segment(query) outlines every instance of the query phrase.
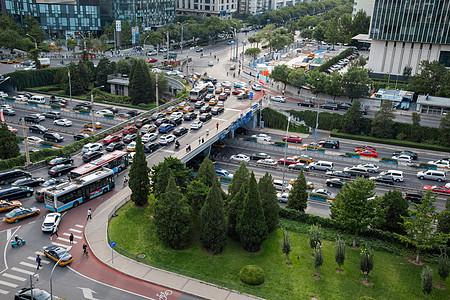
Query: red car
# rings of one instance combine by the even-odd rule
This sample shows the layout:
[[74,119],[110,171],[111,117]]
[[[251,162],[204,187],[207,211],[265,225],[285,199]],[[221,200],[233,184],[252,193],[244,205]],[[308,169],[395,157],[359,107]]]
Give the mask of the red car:
[[239,94],[244,91],[240,89],[235,89],[235,91],[234,89],[232,93],[235,95]]
[[110,135],[104,138],[103,140],[103,144],[107,145],[113,142],[120,142],[122,138],[121,137],[120,135],[114,134],[115,135]]
[[125,135],[132,133],[133,133],[137,132],[137,128],[133,126],[126,126],[128,127],[124,127],[122,130],[122,134]]
[[360,154],[360,156],[372,157],[376,158],[378,157],[378,153],[376,151],[372,150],[357,150],[356,152]]
[[298,136],[294,135],[292,135],[288,137],[286,136],[284,136],[282,140],[285,141],[286,141],[287,138],[287,142],[300,143],[302,142],[302,138]]
[[157,62],[158,59],[156,58],[152,58],[148,59],[148,62],[153,63],[153,62]]
[[364,150],[376,151],[376,148],[372,146],[368,145],[363,145],[365,146],[361,146],[355,147],[355,152],[361,151]]
[[295,157],[287,157],[285,161],[284,157],[283,157],[278,159],[278,163],[283,164],[285,162],[286,165],[297,164],[299,162],[297,158]]
[[432,192],[446,194],[450,194],[450,185],[449,187],[445,186],[424,186],[423,190],[430,190],[430,188]]

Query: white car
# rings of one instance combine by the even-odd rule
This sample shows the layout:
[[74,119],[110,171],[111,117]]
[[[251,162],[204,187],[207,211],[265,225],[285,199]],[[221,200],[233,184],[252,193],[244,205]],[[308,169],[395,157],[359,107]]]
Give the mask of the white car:
[[53,232],[54,228],[56,228],[57,230],[61,220],[61,214],[59,213],[48,213],[45,217],[43,221],[42,226],[41,228],[43,232]]
[[277,197],[279,202],[287,203],[288,201],[289,193],[277,193]]
[[435,161],[428,161],[428,164],[430,164],[434,165],[438,167],[446,168],[450,168],[450,161],[446,160],[439,160]]
[[152,131],[155,131],[156,130],[156,126],[153,124],[148,124],[144,125],[141,129],[141,133],[148,133]]
[[22,95],[17,95],[13,97],[14,100],[19,101],[28,101],[28,98]]
[[361,164],[357,166],[359,167],[367,168],[368,172],[373,173],[378,173],[379,171],[379,166],[378,166],[374,164],[369,163],[365,164]]
[[253,84],[252,87],[253,90],[256,91],[261,91],[262,87],[261,89],[261,85],[257,84]]
[[38,117],[40,121],[44,121],[46,119],[44,115],[37,113],[33,114],[31,114]]
[[249,162],[250,158],[246,155],[242,154],[236,154],[238,155],[233,155],[229,158],[233,161],[234,161],[243,162],[241,161]]
[[232,86],[231,82],[227,81],[224,81],[220,84],[225,88],[231,88],[231,84]]
[[28,138],[27,136],[27,140],[30,142],[36,143],[40,143],[40,142],[44,141],[44,140],[38,137],[33,136],[29,136]]
[[209,61],[208,64],[208,66],[212,67],[214,65],[213,61]]
[[102,116],[106,114],[109,114],[113,115],[113,112],[111,110],[105,109],[100,110],[95,112],[96,115],[100,115]]
[[89,143],[85,145],[84,145],[82,149],[82,152],[85,153],[93,151],[98,151],[102,150],[103,147],[102,144],[98,143]]
[[0,91],[0,97],[8,97],[8,94],[6,92],[2,91]]
[[171,134],[167,135],[162,135],[159,140],[158,143],[161,145],[166,145],[170,143],[174,142],[175,138],[175,136]]
[[130,152],[134,152],[136,148],[136,141],[132,141],[132,142],[128,144],[126,150]]
[[286,99],[284,97],[280,96],[274,96],[270,98],[272,99],[271,100],[275,102],[285,103],[286,101]]
[[269,166],[277,166],[277,161],[276,161],[272,159],[261,159],[263,160],[259,160],[258,159],[257,164]]
[[252,137],[257,139],[257,141],[271,142],[269,141],[271,141],[271,137],[266,134],[261,134],[263,133],[256,135],[252,135]]
[[396,156],[392,156],[392,159],[396,159],[398,163],[399,162],[404,162],[411,163],[412,161],[412,157],[408,155],[401,154],[401,155]]
[[7,104],[2,104],[4,105],[0,105],[0,109],[4,109],[2,110],[8,109],[12,109],[12,107],[11,106]]
[[178,118],[183,117],[184,114],[181,112],[174,112],[169,116],[172,118]]
[[163,71],[162,70],[157,68],[153,68],[151,71],[154,73],[163,73]]
[[192,130],[197,130],[201,128],[203,124],[203,122],[201,121],[193,121],[195,122],[191,123],[190,128]]
[[315,189],[310,193],[314,193],[324,195],[328,197],[326,198],[332,200],[336,198],[335,197],[332,193],[325,189]]
[[141,139],[142,139],[142,142],[145,143],[156,140],[156,139],[158,135],[159,134],[153,133],[146,133],[148,134],[144,134]]
[[53,122],[54,125],[63,126],[67,127],[72,126],[72,121],[71,121],[67,119],[58,119]]

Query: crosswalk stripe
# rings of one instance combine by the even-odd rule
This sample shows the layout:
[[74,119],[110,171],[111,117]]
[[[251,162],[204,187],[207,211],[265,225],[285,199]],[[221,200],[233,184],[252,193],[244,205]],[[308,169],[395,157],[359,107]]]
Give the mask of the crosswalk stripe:
[[15,280],[24,281],[28,279],[21,277],[7,273],[3,273],[2,276],[10,278]]
[[12,283],[0,280],[0,284],[3,285],[8,286],[14,288],[15,288],[19,285]]
[[0,294],[7,294],[10,292],[3,290],[1,290],[0,288]]
[[[44,253],[39,251],[35,251],[35,254],[38,255],[42,255],[43,257]],[[49,246],[43,246],[43,249],[47,248]]]
[[[70,240],[65,238],[59,237],[57,239],[65,242],[70,243]],[[74,244],[77,244],[77,241],[73,241]]]
[[75,229],[71,228],[69,228],[69,230],[77,233],[82,233],[82,231],[80,230]]
[[37,266],[37,264],[29,264],[31,263],[21,261],[19,264],[25,266],[33,268]]
[[[35,259],[37,258],[30,256],[29,256],[26,258],[34,262],[35,262]],[[50,262],[45,260],[41,260],[41,262],[45,264],[49,264]],[[43,253],[42,255],[44,255]]]
[[79,228],[84,228],[84,226],[82,225],[76,224],[75,226]]
[[67,248],[68,246],[69,245],[63,244],[61,244],[56,242],[52,242],[52,245],[61,246],[59,247]]
[[[82,237],[80,236],[74,235],[73,234],[74,238],[78,239],[82,239]],[[63,235],[67,236],[71,236],[70,235],[69,233],[63,233]]]
[[[11,269],[11,270],[25,274],[30,275],[32,275],[36,273],[32,272],[18,268],[14,267],[12,268]],[[36,266],[37,268],[37,265]]]

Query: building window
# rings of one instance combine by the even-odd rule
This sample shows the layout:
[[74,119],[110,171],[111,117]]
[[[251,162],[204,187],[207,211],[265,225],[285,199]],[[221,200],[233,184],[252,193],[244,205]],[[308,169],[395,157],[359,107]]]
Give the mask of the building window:
[[445,65],[445,67],[450,68],[450,51],[441,51],[440,54],[439,59],[439,63],[440,63]]

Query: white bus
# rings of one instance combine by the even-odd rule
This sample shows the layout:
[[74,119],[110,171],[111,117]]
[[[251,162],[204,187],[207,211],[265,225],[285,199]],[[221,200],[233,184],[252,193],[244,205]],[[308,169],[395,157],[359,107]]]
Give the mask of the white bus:
[[77,178],[69,182],[63,183],[47,188],[43,191],[45,204],[45,208],[54,212],[60,212],[77,206],[98,196],[106,193],[115,188],[114,173],[111,169],[103,168],[91,173]]
[[204,84],[197,86],[190,91],[189,96],[189,100],[192,101],[199,101],[204,99],[208,92],[208,84]]

